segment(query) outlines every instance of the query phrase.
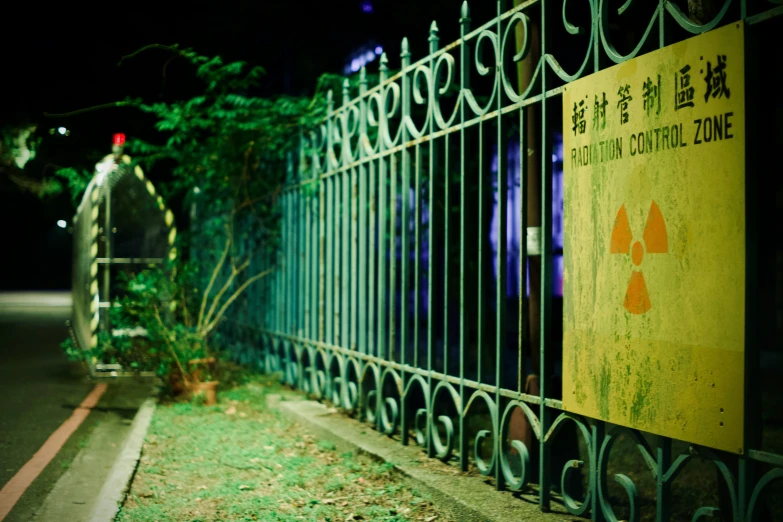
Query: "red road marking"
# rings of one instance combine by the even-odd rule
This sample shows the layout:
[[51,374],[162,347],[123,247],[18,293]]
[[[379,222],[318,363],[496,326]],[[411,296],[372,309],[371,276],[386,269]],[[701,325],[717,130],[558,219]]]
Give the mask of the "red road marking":
[[96,385],[88,395],[74,411],[71,417],[64,422],[46,441],[43,445],[33,456],[11,479],[0,491],[0,522],[2,522],[27,489],[56,455],[64,444],[89,414],[105,391],[107,387],[106,382]]

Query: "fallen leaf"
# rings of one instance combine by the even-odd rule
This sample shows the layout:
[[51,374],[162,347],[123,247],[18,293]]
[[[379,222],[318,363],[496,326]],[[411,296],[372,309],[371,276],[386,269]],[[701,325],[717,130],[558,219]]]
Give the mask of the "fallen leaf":
[[226,410],[225,413],[225,414],[230,415],[232,415],[236,413],[236,407],[234,406],[232,406]]
[[239,489],[243,491],[245,490],[248,490],[253,489],[249,486],[245,485],[241,485],[240,484]]
[[432,522],[437,519],[437,515],[436,515],[434,516],[433,516],[426,518],[424,522]]
[[275,447],[271,445],[267,446],[264,446],[263,449],[267,450],[271,450],[270,451],[275,449]]
[[241,412],[240,411],[239,416],[245,418],[243,417],[247,417],[247,414],[245,412]]
[[201,497],[199,497],[195,498],[196,503],[197,502],[200,502],[202,500]]
[[345,501],[340,505],[344,507],[348,505],[348,503],[349,502]]
[[209,488],[205,485],[202,485],[197,488],[199,490],[206,490]]

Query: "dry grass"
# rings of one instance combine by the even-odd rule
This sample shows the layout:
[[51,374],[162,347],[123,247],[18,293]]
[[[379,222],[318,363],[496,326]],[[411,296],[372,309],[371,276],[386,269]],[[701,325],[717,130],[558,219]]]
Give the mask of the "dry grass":
[[119,522],[144,521],[231,521],[267,520],[294,521],[306,520],[329,521],[373,520],[405,521],[444,521],[452,519],[438,513],[432,503],[392,471],[391,467],[351,453],[338,454],[332,444],[316,439],[299,426],[291,423],[266,406],[265,394],[276,389],[273,384],[256,382],[220,394],[220,406],[208,407],[192,403],[178,403],[160,406],[153,418],[143,451],[143,456],[128,497],[117,518]]

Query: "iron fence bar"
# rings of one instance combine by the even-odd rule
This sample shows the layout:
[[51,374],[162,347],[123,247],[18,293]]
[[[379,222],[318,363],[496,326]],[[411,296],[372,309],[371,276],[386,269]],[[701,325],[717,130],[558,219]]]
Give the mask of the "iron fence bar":
[[460,48],[460,98],[462,102],[459,107],[460,115],[460,208],[459,212],[460,224],[460,291],[459,306],[460,314],[459,333],[460,337],[459,346],[460,357],[459,378],[459,444],[460,468],[463,472],[468,470],[467,437],[465,430],[465,417],[462,412],[462,408],[465,402],[465,378],[464,373],[465,363],[464,356],[466,347],[465,334],[466,327],[465,310],[465,291],[466,241],[465,221],[467,217],[464,211],[465,207],[466,174],[465,163],[467,156],[467,142],[465,132],[465,106],[464,101],[469,84],[467,36],[469,29],[470,21],[467,0],[462,3],[460,22],[461,43]]
[[[275,275],[276,297],[276,304],[275,309],[277,313],[275,315],[275,330],[281,330],[283,322],[283,313],[284,303],[282,303],[283,289],[283,277],[285,272],[285,268],[283,264],[283,260],[282,249],[285,243],[283,243],[279,251],[275,255],[277,264],[279,268]],[[286,226],[285,218],[281,225],[281,242],[284,242]],[[281,198],[281,207],[283,212],[285,211],[284,202],[284,198]]]
[[293,192],[289,192],[284,198],[285,211],[284,216],[287,226],[285,240],[284,261],[286,269],[285,286],[285,302],[284,300],[285,312],[283,330],[291,335],[296,335],[292,328],[293,320],[293,314],[295,297],[290,294],[294,291],[293,278],[295,258],[294,224],[292,206]]
[[[551,152],[552,137],[548,129],[547,98],[542,98],[540,109],[541,143],[540,157],[541,161],[541,204],[540,293],[540,366],[539,370],[540,396],[539,420],[542,434],[548,430],[550,425],[549,413],[544,401],[551,387],[549,378],[550,360],[546,355],[547,349],[551,343],[550,323],[551,319],[552,269],[551,190],[552,171]],[[548,511],[550,507],[551,492],[550,487],[550,453],[551,447],[542,436],[539,446],[539,506],[542,511]],[[547,55],[551,35],[547,29],[547,2],[541,2],[540,27],[542,61]],[[547,93],[547,67],[540,74],[541,92]]]
[[298,303],[299,292],[297,287],[298,257],[297,253],[298,239],[297,215],[296,198],[296,193],[290,193],[288,202],[289,210],[289,221],[291,225],[291,235],[288,242],[289,242],[290,255],[289,259],[290,264],[289,277],[289,296],[288,300],[290,304],[288,323],[288,331],[295,335],[297,331]]
[[319,262],[320,258],[320,229],[321,221],[320,217],[321,197],[320,191],[323,183],[319,183],[317,186],[305,187],[305,189],[309,188],[309,203],[308,207],[311,208],[311,218],[308,226],[312,229],[311,234],[311,240],[309,244],[309,259],[310,265],[309,274],[309,278],[311,282],[310,293],[310,316],[311,320],[310,331],[310,338],[322,339],[319,326],[320,318],[320,287],[321,283],[320,270],[321,263]]
[[164,262],[164,258],[120,258],[114,257],[110,258],[103,257],[99,258],[95,258],[95,262],[99,264],[158,264]]
[[[303,336],[309,338],[312,336],[310,327],[311,307],[311,294],[312,278],[310,277],[311,269],[310,262],[312,257],[309,255],[311,242],[311,202],[306,193],[309,187],[300,185],[299,193],[300,215],[300,229],[302,230],[300,242],[300,279],[303,287],[301,321],[300,330]],[[304,177],[302,169],[302,164],[300,159],[299,168],[300,178]]]
[[[507,216],[507,171],[503,159],[504,146],[502,118],[502,112],[498,110],[496,136],[497,159],[496,176],[497,212],[496,230],[497,234],[496,261],[495,345],[495,384],[497,388],[494,399],[497,412],[494,418],[493,432],[494,468],[495,483],[496,489],[501,490],[505,488],[505,482],[501,464],[503,457],[503,437],[500,414],[501,406],[501,381],[502,353],[505,348],[506,334],[506,284]],[[498,92],[497,101],[498,109],[502,107],[501,85],[502,79],[500,73],[495,73],[495,88]],[[498,35],[502,34],[500,15],[504,10],[505,2],[501,0],[497,2],[498,17],[496,30]],[[496,50],[496,72],[501,70],[503,57],[499,47],[500,41]]]
[[313,279],[311,276],[312,268],[311,264],[312,258],[310,254],[312,229],[311,230],[312,210],[311,198],[307,197],[307,191],[311,188],[307,185],[303,185],[302,181],[306,179],[306,165],[304,151],[303,135],[300,128],[299,139],[299,157],[297,166],[298,178],[298,190],[304,210],[304,215],[302,223],[304,230],[304,237],[301,249],[301,255],[303,260],[302,275],[304,287],[304,294],[303,333],[304,337],[308,338],[312,337],[311,322],[311,295],[313,283]]
[[477,181],[478,193],[477,199],[478,203],[478,224],[477,251],[477,282],[476,337],[477,381],[482,382],[483,378],[482,351],[484,347],[484,303],[482,302],[484,298],[484,287],[483,283],[484,275],[484,238],[485,230],[484,207],[484,186],[486,182],[484,172],[484,126],[483,121],[478,125],[478,179]]
[[[283,196],[283,218],[285,222],[285,228],[283,256],[283,278],[282,285],[285,293],[282,295],[287,296],[292,289],[290,282],[291,262],[291,257],[290,253],[291,245],[291,237],[292,233],[291,229],[290,210],[290,193]],[[281,323],[282,331],[291,334],[289,326],[291,305],[292,299],[286,298],[283,302],[283,315]]]
[[[759,319],[761,313],[758,271],[758,252],[760,219],[758,198],[759,164],[756,158],[760,153],[758,144],[763,140],[759,129],[763,127],[758,113],[760,105],[746,102],[745,113],[745,269],[744,277],[745,285],[745,316],[743,406],[743,447],[739,448],[738,485],[738,500],[739,512],[736,517],[738,521],[751,516],[751,500],[755,483],[759,475],[758,462],[747,458],[748,449],[760,446],[761,440],[761,397],[760,388],[757,384],[760,380],[759,358],[761,341],[765,336],[758,331],[764,326]],[[745,71],[745,100],[755,100],[763,97],[757,81],[749,71],[758,70],[757,58],[759,51],[757,43],[752,32],[744,30]]]
[[397,301],[396,297],[397,287],[397,221],[398,214],[397,209],[397,174],[396,155],[390,156],[390,195],[389,199],[390,209],[390,250],[389,271],[390,275],[389,288],[390,292],[389,299],[389,338],[388,342],[389,356],[389,361],[394,361],[396,356],[397,340],[396,330],[397,326],[396,321],[396,311]]
[[334,224],[335,206],[334,199],[336,178],[331,178],[326,180],[326,206],[327,210],[326,225],[326,289],[325,294],[326,298],[325,315],[325,335],[327,343],[333,343],[335,338],[334,333],[334,266]]
[[[305,198],[304,191],[306,187],[302,186],[297,192],[296,203],[297,208],[298,248],[297,258],[298,266],[297,274],[299,295],[297,296],[298,306],[298,319],[297,330],[300,335],[305,335],[304,332],[308,330],[309,314],[309,287],[307,259],[307,246],[309,243],[309,207]],[[309,333],[305,336],[309,337]]]
[[334,221],[333,225],[334,229],[334,246],[333,253],[334,257],[333,286],[334,301],[333,306],[333,326],[334,344],[343,346],[343,327],[342,323],[343,315],[343,305],[342,301],[343,297],[343,288],[342,283],[344,275],[342,270],[343,252],[343,241],[344,183],[345,171],[341,171],[339,175],[334,180]]
[[656,462],[657,466],[656,471],[656,518],[657,522],[668,522],[671,517],[671,482],[666,480],[665,476],[671,465],[671,452],[672,442],[670,438],[659,436],[656,458]]
[[[427,236],[427,332],[426,338],[427,360],[427,389],[431,395],[433,388],[433,355],[435,339],[434,310],[434,292],[433,284],[435,272],[434,268],[435,264],[433,253],[435,219],[435,182],[438,152],[436,147],[437,143],[434,139],[429,139],[428,183]],[[428,87],[428,92],[435,93],[437,88],[437,82],[435,66],[433,55],[437,52],[439,41],[437,24],[434,20],[431,25],[428,39],[430,60],[428,65],[430,72]],[[427,455],[432,458],[435,454],[432,438],[434,400],[425,395],[427,416],[426,421],[426,436],[425,440]],[[435,127],[435,102],[429,102],[427,108],[428,130],[431,137]],[[444,186],[448,188],[448,164],[443,171],[444,179]],[[445,359],[448,352],[448,347],[444,335],[443,351]],[[448,246],[448,233],[446,228],[444,241]],[[444,282],[448,280],[447,271],[444,275]],[[443,324],[447,324],[447,310]],[[444,299],[444,306],[448,301],[447,294]],[[445,210],[448,214],[448,202]],[[443,223],[447,227],[447,218]],[[418,331],[416,336],[418,340]]]
[[[404,369],[410,340],[408,331],[409,325],[408,309],[409,301],[409,286],[410,244],[409,239],[410,217],[411,157],[409,147],[403,147],[401,154],[401,244],[400,314],[400,357]],[[401,81],[402,85],[401,130],[403,143],[409,141],[409,126],[411,115],[411,80],[407,70],[410,63],[410,55],[407,38],[403,38],[401,48],[401,61],[403,72]],[[400,402],[401,441],[404,446],[408,441],[408,429],[404,393],[401,393]],[[403,390],[406,385],[406,376],[403,368],[401,375]]]
[[[351,200],[353,169],[345,169],[341,176],[342,199],[341,212],[342,234],[341,267],[341,285],[340,300],[341,308],[340,317],[342,346],[350,349],[350,344],[354,340],[348,336],[352,319],[350,315],[350,309],[352,302],[352,290],[351,241],[352,227],[351,223],[352,215],[352,200]],[[342,159],[341,163],[345,163],[351,156],[350,151],[350,138],[348,128],[348,117],[349,113],[345,111],[340,119],[341,123],[341,131]],[[348,105],[349,95],[348,89],[349,84],[347,78],[343,81],[343,106]]]
[[299,243],[299,221],[298,192],[295,192],[290,195],[290,215],[292,236],[290,241],[291,245],[291,259],[290,285],[291,296],[289,300],[291,303],[291,316],[289,320],[289,331],[296,335],[298,331],[300,306],[300,289],[298,285],[299,281],[298,277],[299,271],[299,257],[298,253]]
[[[367,310],[369,303],[367,297],[367,288],[370,281],[367,277],[368,257],[367,245],[368,227],[367,223],[368,215],[367,201],[368,169],[367,164],[361,163],[358,169],[358,228],[358,257],[359,269],[358,278],[359,284],[358,297],[358,333],[354,332],[354,338],[360,352],[368,353],[367,340],[368,329],[367,320]],[[360,73],[360,85],[359,96],[360,100],[359,125],[359,136],[357,140],[358,154],[359,160],[363,159],[366,153],[364,140],[367,134],[367,80],[365,68],[363,66]]]
[[421,189],[422,185],[421,178],[421,155],[420,146],[416,144],[415,149],[413,192],[414,205],[413,208],[414,232],[414,259],[413,278],[414,294],[412,315],[413,319],[413,365],[418,367],[419,337],[419,318],[420,266],[421,232],[420,228],[421,218]]
[[[289,253],[290,247],[291,225],[289,217],[289,201],[290,193],[282,197],[283,213],[283,218],[285,222],[285,233],[283,241],[282,259],[283,275],[281,284],[284,292],[283,297],[291,290],[290,283],[290,257]],[[283,310],[281,321],[281,330],[287,333],[291,333],[288,326],[290,313],[291,299],[284,299],[282,305]]]
[[313,152],[312,157],[312,162],[313,178],[317,179],[318,197],[318,246],[317,250],[318,268],[318,340],[326,342],[329,338],[326,333],[326,326],[328,314],[328,297],[326,293],[328,272],[328,260],[327,249],[328,239],[327,224],[329,219],[327,214],[329,193],[328,188],[329,180],[322,180],[318,178],[318,159],[317,152]]
[[750,26],[754,25],[771,20],[779,16],[783,16],[783,5],[775,7],[761,13],[744,18],[746,24]]
[[[325,330],[326,342],[331,344],[335,341],[334,328],[334,287],[335,275],[334,270],[335,252],[335,192],[336,176],[326,179],[326,205],[327,209],[326,224],[326,285]],[[326,128],[326,155],[325,160],[327,170],[331,170],[336,163],[333,157],[333,140],[334,136],[333,119],[333,104],[332,91],[329,91],[327,97],[327,113],[328,117]]]
[[[387,183],[386,162],[384,156],[378,156],[379,193],[378,238],[379,244],[378,269],[379,275],[378,280],[379,284],[377,312],[378,321],[377,350],[378,357],[382,360],[386,358],[387,336],[386,326],[387,322],[386,300],[387,288],[387,248],[388,242],[386,237],[387,211]],[[386,120],[386,111],[379,109],[378,142],[379,153],[383,153],[385,148],[384,131]],[[379,71],[379,78],[382,86],[386,81],[387,65],[388,60],[385,52],[381,55]],[[381,91],[381,107],[386,107],[386,91]],[[376,403],[380,406],[380,396],[376,396]],[[381,383],[377,383],[377,387],[381,388]]]
[[376,318],[376,310],[378,306],[376,299],[376,282],[380,284],[380,277],[376,277],[376,248],[379,248],[378,243],[383,241],[379,238],[377,218],[378,198],[376,188],[376,171],[374,161],[368,164],[369,201],[368,248],[368,259],[367,282],[368,289],[367,304],[367,348],[365,353],[373,355],[378,355],[376,347],[376,338],[373,334],[377,327]]

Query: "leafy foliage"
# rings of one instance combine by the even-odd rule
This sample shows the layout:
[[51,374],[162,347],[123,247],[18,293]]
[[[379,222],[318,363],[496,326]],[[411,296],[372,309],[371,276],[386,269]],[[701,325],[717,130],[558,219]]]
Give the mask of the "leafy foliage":
[[0,129],[0,190],[3,190],[6,179],[16,189],[32,193],[42,199],[60,194],[63,190],[62,184],[55,178],[43,176],[39,173],[35,174],[29,173],[29,162],[35,158],[42,139],[36,135],[36,126],[32,124],[22,124],[20,125],[7,125]]
[[[299,142],[300,126],[310,126],[325,114],[322,92],[312,99],[283,96],[263,98],[250,95],[264,71],[240,61],[226,63],[219,57],[210,58],[176,46],[149,45],[130,56],[152,49],[162,49],[190,63],[204,90],[190,99],[150,103],[132,97],[112,105],[130,107],[153,116],[162,140],[156,142],[132,139],[126,144],[130,155],[147,169],[161,162],[172,168],[170,181],[156,183],[158,190],[170,200],[178,195],[187,207],[199,206],[198,216],[192,216],[191,231],[179,230],[177,249],[182,260],[190,256],[190,262],[179,261],[167,267],[148,268],[125,277],[120,307],[111,308],[111,328],[130,331],[141,326],[147,334],[140,337],[114,337],[104,334],[99,340],[97,353],[85,353],[81,356],[155,372],[175,388],[195,378],[211,378],[204,367],[200,376],[195,376],[187,361],[208,358],[219,352],[218,325],[226,312],[251,284],[269,274],[274,268],[258,269],[253,258],[271,259],[278,243],[278,209],[276,202],[290,169],[290,157]],[[56,172],[66,182],[73,198],[77,201],[90,179],[87,172],[67,167]],[[71,346],[65,346],[67,355],[78,357]],[[321,85],[332,85],[336,78],[325,78]],[[241,229],[235,240],[235,227]]]
[[89,183],[92,177],[91,173],[84,169],[78,169],[70,167],[63,167],[55,170],[55,175],[65,181],[69,193],[70,193],[74,206],[77,206]]

